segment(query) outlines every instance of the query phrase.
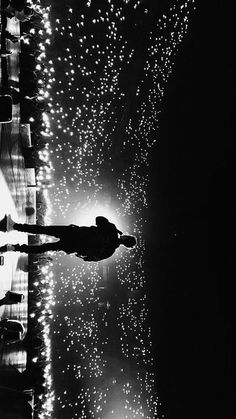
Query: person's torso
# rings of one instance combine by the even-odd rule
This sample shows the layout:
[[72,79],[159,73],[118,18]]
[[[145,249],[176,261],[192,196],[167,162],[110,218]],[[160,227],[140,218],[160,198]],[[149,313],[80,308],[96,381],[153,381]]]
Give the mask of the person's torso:
[[113,253],[118,246],[118,235],[116,230],[112,228],[100,228],[93,226],[89,227],[85,227],[71,226],[70,230],[66,238],[62,238],[67,248],[74,252],[84,256],[94,256],[100,258],[102,258],[108,254]]

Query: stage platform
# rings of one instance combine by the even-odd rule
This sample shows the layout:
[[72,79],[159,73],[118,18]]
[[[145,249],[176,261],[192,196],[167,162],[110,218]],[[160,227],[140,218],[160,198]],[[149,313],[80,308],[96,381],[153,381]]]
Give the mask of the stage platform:
[[[20,151],[19,136],[17,140],[13,124],[9,124],[6,126],[1,126],[0,168],[0,191],[1,195],[0,204],[0,219],[6,214],[11,214],[12,219],[21,222],[26,222],[25,206],[26,208],[27,189],[26,176],[24,166],[24,161]],[[5,296],[6,291],[10,290],[24,295],[24,300],[20,304],[6,305],[0,306],[0,317],[12,319],[21,321],[27,332],[28,306],[28,274],[27,270],[28,262],[28,256],[13,252],[8,252],[3,254],[4,260],[4,264],[0,266],[0,300]],[[2,345],[0,356],[0,365],[6,365],[12,363],[20,370],[25,369],[26,365],[26,352],[22,350],[17,350],[17,354],[9,352],[10,347]],[[0,246],[9,243],[28,243],[27,234],[13,231],[5,233],[0,232]]]
[[[36,209],[36,193],[34,169],[26,171],[23,153],[23,148],[31,146],[30,131],[30,124],[20,124],[20,103],[12,105],[12,123],[0,123],[0,220],[6,214],[10,214],[13,220],[22,223],[32,223],[36,221],[35,217],[36,210],[33,215],[27,218],[26,211],[27,204]],[[8,252],[3,254],[4,262],[0,267],[0,300],[4,297],[6,292],[10,290],[24,295],[24,299],[21,303],[15,304],[8,304],[0,303],[0,319],[7,318],[14,320],[19,320],[23,325],[25,330],[23,338],[27,332],[28,312],[28,255],[17,252]],[[15,44],[6,39],[6,49],[12,52],[10,56],[4,58],[0,58],[0,68],[5,70],[8,77],[2,78],[3,74],[0,70],[0,82],[1,92],[12,84],[19,92],[19,74],[20,72],[19,61],[20,48],[20,39]],[[0,366],[10,364],[17,368],[21,372],[25,370],[27,361],[27,355],[26,351],[21,343],[9,344],[3,339],[0,343]],[[13,231],[5,233],[0,232],[0,246],[8,243],[13,244],[20,243],[18,244],[28,243],[28,234]],[[7,19],[6,29],[12,34],[19,37],[20,35],[20,22],[16,19]],[[7,86],[3,85],[7,80]]]

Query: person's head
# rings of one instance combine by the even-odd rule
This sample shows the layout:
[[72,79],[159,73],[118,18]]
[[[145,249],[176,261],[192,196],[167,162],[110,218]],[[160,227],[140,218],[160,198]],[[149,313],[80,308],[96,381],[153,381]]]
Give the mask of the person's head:
[[136,238],[134,236],[126,235],[121,235],[119,240],[120,242],[120,244],[122,244],[128,248],[131,248],[135,246],[137,241],[136,242]]

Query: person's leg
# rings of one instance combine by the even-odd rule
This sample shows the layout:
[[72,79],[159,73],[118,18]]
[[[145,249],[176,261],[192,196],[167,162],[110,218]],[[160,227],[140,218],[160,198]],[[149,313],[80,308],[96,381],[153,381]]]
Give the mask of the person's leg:
[[62,247],[60,240],[59,241],[46,243],[39,245],[28,245],[24,244],[20,245],[19,244],[9,245],[5,245],[1,247],[0,248],[0,252],[14,251],[18,251],[18,252],[30,254],[33,253],[43,253],[49,251],[58,251],[63,250]]
[[66,234],[68,234],[68,230],[71,226],[44,226],[36,225],[24,224],[14,223],[13,228],[13,229],[18,231],[25,232],[33,234],[39,234],[48,235],[60,238]]

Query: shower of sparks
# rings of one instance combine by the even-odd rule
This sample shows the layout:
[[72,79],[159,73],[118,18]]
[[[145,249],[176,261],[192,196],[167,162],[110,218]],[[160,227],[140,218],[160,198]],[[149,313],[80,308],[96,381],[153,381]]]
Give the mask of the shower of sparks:
[[[187,31],[190,15],[195,8],[194,0],[177,1],[161,16],[154,15],[148,0],[90,1],[82,0],[74,6],[63,6],[51,1],[52,7],[40,8],[40,2],[34,2],[43,14],[45,21],[45,30],[42,34],[41,52],[38,57],[37,69],[39,73],[40,95],[48,100],[50,113],[45,112],[42,135],[48,138],[48,144],[40,156],[41,160],[49,162],[48,169],[43,166],[38,178],[38,188],[44,188],[53,222],[75,223],[83,218],[83,214],[92,216],[110,214],[119,229],[125,233],[136,234],[139,243],[133,251],[118,250],[115,256],[99,264],[89,263],[85,264],[73,256],[55,255],[45,275],[51,282],[54,296],[53,319],[51,324],[53,363],[48,376],[51,384],[51,373],[54,379],[55,398],[44,404],[40,417],[115,419],[155,419],[163,416],[153,373],[152,333],[149,325],[147,301],[147,283],[145,263],[145,212],[149,205],[147,196],[149,156],[158,137],[158,120],[166,84],[172,71],[177,50]],[[51,341],[47,335],[46,342],[49,347]]]

